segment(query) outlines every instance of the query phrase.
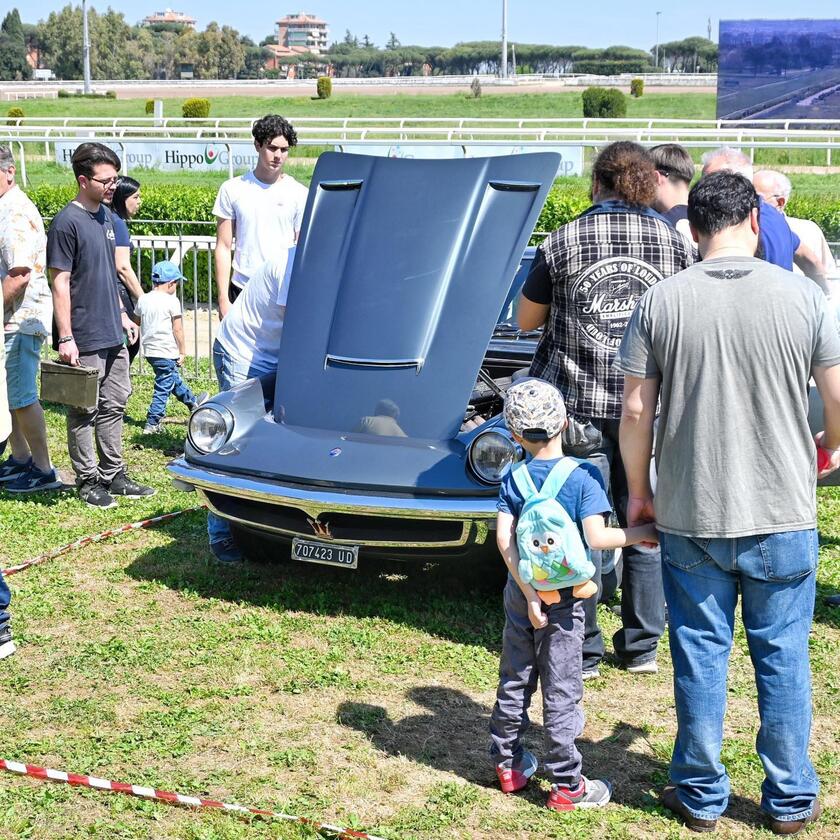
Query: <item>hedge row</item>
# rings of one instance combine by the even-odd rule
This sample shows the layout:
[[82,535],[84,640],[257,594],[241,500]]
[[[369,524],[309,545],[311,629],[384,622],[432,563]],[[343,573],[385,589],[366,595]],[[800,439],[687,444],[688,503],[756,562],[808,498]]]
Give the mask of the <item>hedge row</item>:
[[[134,234],[177,235],[212,235],[215,227],[194,222],[213,222],[212,210],[216,195],[216,188],[178,185],[143,186],[143,199],[141,214],[144,219],[159,220],[158,224],[132,221],[131,230]],[[536,226],[537,231],[548,232],[573,219],[590,205],[588,186],[578,179],[563,179],[554,186],[549,194]],[[818,224],[830,241],[840,241],[840,199],[827,196],[803,194],[792,199],[789,206],[790,216],[810,219]],[[52,217],[75,195],[71,185],[59,186],[40,186],[30,190],[29,194],[44,217]],[[207,252],[200,254],[199,265],[200,287],[199,300],[206,302]],[[193,300],[193,287],[191,282],[185,286],[185,298]],[[185,273],[189,278],[192,268],[191,264],[185,267]]]

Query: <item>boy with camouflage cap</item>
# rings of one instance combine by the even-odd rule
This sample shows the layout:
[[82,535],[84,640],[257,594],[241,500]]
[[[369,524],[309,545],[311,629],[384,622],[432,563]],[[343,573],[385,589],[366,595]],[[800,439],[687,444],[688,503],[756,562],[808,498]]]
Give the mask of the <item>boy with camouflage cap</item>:
[[[549,479],[557,484],[556,499],[590,549],[612,549],[640,542],[654,542],[658,539],[653,524],[626,529],[606,528],[605,517],[611,510],[597,467],[563,456],[561,435],[568,421],[561,393],[549,383],[531,378],[512,386],[506,394],[505,419],[509,431],[529,456],[527,463],[511,470],[502,481],[498,505],[497,543],[509,573],[504,593],[505,622],[497,699],[491,717],[491,752],[503,792],[510,793],[524,788],[537,768],[537,758],[522,746],[522,737],[529,724],[527,712],[538,678],[541,685],[546,749],[544,773],[552,785],[546,807],[562,811],[605,806],[611,799],[611,787],[608,781],[587,779],[581,772],[582,760],[574,742],[583,730],[582,693],[582,651],[584,615],[581,597],[586,591],[568,586],[553,591],[553,597],[541,598],[537,589],[520,574],[520,552],[517,542],[517,522],[528,500],[521,491],[522,479],[514,474],[524,469],[537,493]],[[552,477],[555,468],[564,475],[561,482]]]

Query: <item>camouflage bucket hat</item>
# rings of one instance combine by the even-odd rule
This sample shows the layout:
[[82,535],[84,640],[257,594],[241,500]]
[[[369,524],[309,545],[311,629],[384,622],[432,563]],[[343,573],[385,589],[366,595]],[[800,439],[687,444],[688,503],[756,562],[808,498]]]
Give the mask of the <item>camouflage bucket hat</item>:
[[527,440],[536,441],[551,439],[560,434],[566,421],[566,410],[562,396],[556,388],[543,380],[535,379],[528,379],[519,382],[507,390],[504,409],[504,417],[508,429]]

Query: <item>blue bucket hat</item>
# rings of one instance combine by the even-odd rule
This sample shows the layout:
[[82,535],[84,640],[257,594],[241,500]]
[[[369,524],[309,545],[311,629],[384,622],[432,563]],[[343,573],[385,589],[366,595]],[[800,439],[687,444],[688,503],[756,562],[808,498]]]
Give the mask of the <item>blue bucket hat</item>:
[[151,274],[152,283],[156,285],[168,283],[174,281],[184,281],[186,279],[178,267],[171,260],[163,260],[154,264]]

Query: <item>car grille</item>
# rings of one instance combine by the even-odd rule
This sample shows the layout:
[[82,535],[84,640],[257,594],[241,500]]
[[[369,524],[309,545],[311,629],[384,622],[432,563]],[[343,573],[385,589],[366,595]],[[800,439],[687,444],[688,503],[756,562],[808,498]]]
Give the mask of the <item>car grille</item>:
[[455,546],[464,544],[469,536],[470,523],[462,520],[446,520],[384,516],[327,511],[320,514],[316,520],[306,512],[296,507],[263,502],[205,491],[208,501],[222,515],[241,522],[289,535],[313,539],[329,539],[357,544],[366,544],[434,546]]

